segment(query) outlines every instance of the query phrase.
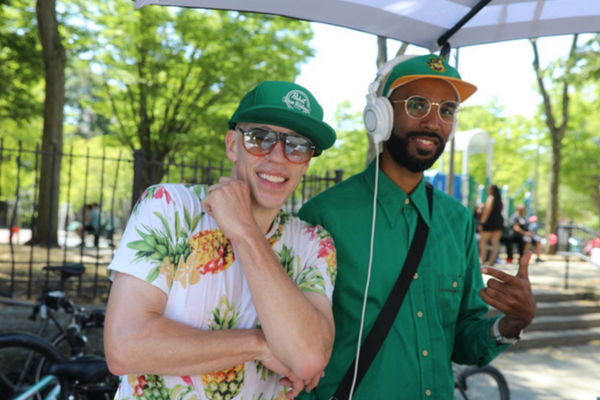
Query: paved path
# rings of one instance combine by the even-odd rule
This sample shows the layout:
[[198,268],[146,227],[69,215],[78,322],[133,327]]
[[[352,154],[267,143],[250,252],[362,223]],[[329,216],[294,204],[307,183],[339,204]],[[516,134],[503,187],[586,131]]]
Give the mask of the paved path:
[[600,397],[600,342],[583,346],[537,349],[515,352],[506,352],[497,357],[491,364],[502,371],[508,382],[511,394],[511,400],[595,400]]
[[[500,369],[507,379],[511,393],[511,400],[597,400],[600,396],[600,342],[594,342],[583,346],[548,348],[509,352],[504,352],[491,363]],[[600,271],[588,263],[571,258],[569,265],[568,284],[569,290],[564,289],[566,268],[564,257],[554,256],[542,256],[546,261],[542,263],[532,263],[529,268],[530,279],[534,293],[578,291],[594,292],[600,296]],[[518,264],[499,264],[494,267],[516,275]]]

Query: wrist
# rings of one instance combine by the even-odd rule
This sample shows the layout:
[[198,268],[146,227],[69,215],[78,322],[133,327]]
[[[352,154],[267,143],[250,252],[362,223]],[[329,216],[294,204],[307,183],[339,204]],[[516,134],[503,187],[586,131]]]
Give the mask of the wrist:
[[523,330],[521,328],[517,328],[509,327],[508,320],[505,315],[497,319],[492,326],[492,335],[496,340],[497,344],[516,344],[520,339],[522,335]]

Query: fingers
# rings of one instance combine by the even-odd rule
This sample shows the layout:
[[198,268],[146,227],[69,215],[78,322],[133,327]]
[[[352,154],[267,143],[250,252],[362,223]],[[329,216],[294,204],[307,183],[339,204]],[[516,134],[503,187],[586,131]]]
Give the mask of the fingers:
[[304,387],[304,381],[296,377],[292,374],[291,376],[284,377],[279,380],[279,383],[283,386],[287,387],[291,389],[286,394],[286,398],[292,399],[298,396]]
[[524,279],[529,279],[528,274],[528,267],[530,260],[532,256],[532,252],[528,250],[523,255],[520,259],[519,262],[519,270],[516,276]]
[[305,380],[304,383],[305,386],[304,389],[307,392],[309,392],[317,386],[321,378],[325,375],[324,371],[322,372],[311,379],[309,380]]

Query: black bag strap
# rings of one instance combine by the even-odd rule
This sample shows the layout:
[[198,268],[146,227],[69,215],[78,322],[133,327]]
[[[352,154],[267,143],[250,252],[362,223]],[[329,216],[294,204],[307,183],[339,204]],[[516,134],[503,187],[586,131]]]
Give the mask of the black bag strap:
[[[427,240],[429,228],[419,214],[417,224],[409,250],[400,274],[377,318],[360,349],[359,363],[355,388],[358,388],[368,369],[375,358],[390,330],[397,316],[422,257]],[[330,400],[338,400],[349,399],[356,361],[355,358],[340,383],[337,390]],[[427,182],[426,187],[430,216],[432,216],[433,206],[433,186]]]

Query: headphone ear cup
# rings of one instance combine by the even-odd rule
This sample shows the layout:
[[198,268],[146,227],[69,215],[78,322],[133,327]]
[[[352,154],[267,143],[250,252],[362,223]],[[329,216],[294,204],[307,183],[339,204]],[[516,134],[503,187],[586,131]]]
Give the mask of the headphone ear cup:
[[367,101],[367,105],[363,111],[363,120],[368,133],[376,144],[386,141],[389,137],[391,133],[393,125],[393,109],[392,105],[388,99],[384,97],[372,97]]

